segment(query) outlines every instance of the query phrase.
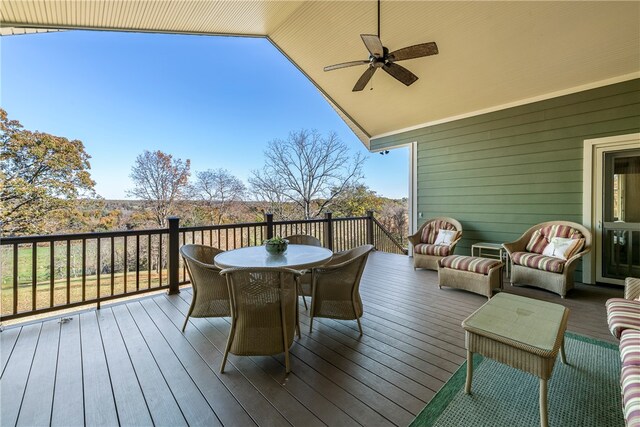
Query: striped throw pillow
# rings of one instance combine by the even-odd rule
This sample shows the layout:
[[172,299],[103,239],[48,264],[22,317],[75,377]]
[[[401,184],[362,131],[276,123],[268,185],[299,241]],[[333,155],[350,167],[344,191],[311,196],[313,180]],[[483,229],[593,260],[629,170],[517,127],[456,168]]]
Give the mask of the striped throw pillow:
[[542,233],[541,230],[536,230],[532,235],[526,247],[526,251],[532,253],[542,254],[549,243],[548,241]]

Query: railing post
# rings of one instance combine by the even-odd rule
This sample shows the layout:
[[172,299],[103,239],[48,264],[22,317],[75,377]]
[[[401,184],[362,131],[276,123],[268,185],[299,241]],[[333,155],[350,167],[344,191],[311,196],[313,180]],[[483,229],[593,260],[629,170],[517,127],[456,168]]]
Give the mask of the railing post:
[[325,212],[325,231],[324,235],[325,239],[325,247],[330,250],[333,250],[333,231],[332,216],[332,212]]
[[168,294],[177,294],[180,292],[179,287],[179,217],[168,217],[169,226],[168,247],[168,267],[169,289]]
[[274,237],[274,235],[273,230],[274,232],[273,223],[273,214],[271,213],[267,213],[266,212],[265,217],[267,232],[267,239],[270,239]]
[[374,212],[372,210],[368,210],[366,213],[368,218],[367,223],[367,243],[371,245],[375,246],[374,240],[373,223]]

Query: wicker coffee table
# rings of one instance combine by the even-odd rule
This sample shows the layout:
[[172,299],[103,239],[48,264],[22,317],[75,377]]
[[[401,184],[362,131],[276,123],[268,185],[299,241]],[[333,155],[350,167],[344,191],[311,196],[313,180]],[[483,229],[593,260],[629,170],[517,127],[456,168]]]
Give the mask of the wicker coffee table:
[[500,292],[462,322],[466,335],[467,359],[467,373],[465,392],[470,395],[473,370],[473,353],[477,353],[539,377],[540,381],[540,424],[544,427],[548,427],[547,394],[547,381],[551,377],[558,351],[561,352],[562,363],[566,363],[564,348],[564,338],[569,310],[560,305]]

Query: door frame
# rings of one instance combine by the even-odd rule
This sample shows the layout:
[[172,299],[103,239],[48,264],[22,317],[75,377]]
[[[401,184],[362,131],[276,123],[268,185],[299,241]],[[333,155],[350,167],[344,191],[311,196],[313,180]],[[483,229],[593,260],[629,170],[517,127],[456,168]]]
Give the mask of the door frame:
[[[602,248],[601,241],[601,227],[596,224],[597,215],[596,210],[597,206],[602,206],[602,192],[603,184],[602,179],[604,163],[603,161],[604,153],[629,149],[637,149],[640,141],[640,133],[629,134],[584,140],[583,155],[583,225],[592,232],[592,250],[583,259],[583,272],[582,283],[596,284],[597,270],[597,260]],[[621,280],[611,279],[613,284],[624,284]]]

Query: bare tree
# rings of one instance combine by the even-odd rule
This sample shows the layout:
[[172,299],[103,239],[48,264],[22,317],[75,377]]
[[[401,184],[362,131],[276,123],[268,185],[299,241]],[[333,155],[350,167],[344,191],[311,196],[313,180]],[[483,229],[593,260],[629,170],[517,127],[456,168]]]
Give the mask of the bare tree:
[[408,202],[406,198],[401,199],[403,200],[391,200],[384,204],[380,213],[379,218],[383,225],[400,240],[404,244],[405,239],[408,229]]
[[187,187],[190,174],[190,160],[173,159],[173,156],[159,151],[146,151],[137,157],[130,176],[134,183],[135,188],[126,192],[131,196],[150,202],[152,212],[157,223],[160,228],[165,228],[167,224],[166,218],[171,213],[175,203],[183,194]]
[[208,210],[210,221],[219,224],[223,223],[234,203],[241,201],[245,194],[246,188],[242,181],[227,170],[220,168],[221,169],[201,171],[195,173],[196,179],[192,186],[193,196],[203,202]]
[[362,168],[365,158],[359,154],[350,157],[348,147],[336,137],[336,133],[330,133],[325,139],[316,131],[302,130],[298,132],[292,132],[286,140],[276,140],[269,142],[265,155],[265,165],[262,171],[253,171],[249,181],[255,193],[264,200],[275,201],[279,198],[299,206],[306,219],[318,216],[332,200],[347,188],[357,183],[362,177]]

